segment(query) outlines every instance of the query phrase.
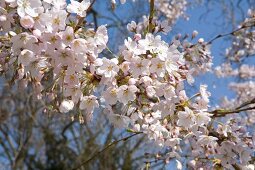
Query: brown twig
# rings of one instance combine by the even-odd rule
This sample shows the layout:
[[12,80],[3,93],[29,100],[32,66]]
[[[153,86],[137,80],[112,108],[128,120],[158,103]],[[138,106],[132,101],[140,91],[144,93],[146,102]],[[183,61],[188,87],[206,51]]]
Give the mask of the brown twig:
[[224,116],[228,114],[239,113],[245,111],[254,110],[255,108],[255,107],[249,107],[247,108],[235,110],[225,110],[227,111],[221,110],[216,110],[212,112],[209,112],[214,114],[213,117],[220,117]]
[[255,103],[255,98],[253,98],[253,99],[242,104],[238,107],[235,109],[240,109],[248,105],[253,104]]
[[245,111],[247,111],[255,109],[255,105],[254,107],[251,107],[243,108],[251,104],[254,104],[255,102],[255,98],[254,98],[249,101],[245,102],[239,106],[234,109],[230,110],[228,110],[218,109],[211,112],[210,113],[214,114],[213,117],[220,117],[224,116],[228,114],[239,113]]
[[118,140],[116,140],[112,142],[105,147],[101,150],[97,151],[94,155],[84,162],[80,164],[80,165],[75,168],[71,169],[73,170],[76,170],[83,166],[84,165],[88,163],[96,157],[102,153],[110,147],[122,141],[124,142],[133,137],[137,135],[143,133],[141,132],[135,132],[135,133],[129,136],[122,138]]
[[235,35],[235,33],[243,29],[248,28],[255,26],[255,25],[242,25],[241,27],[231,32],[224,34],[220,34],[215,37],[209,41],[208,41],[206,45],[208,45],[212,43],[214,41],[220,38],[231,35]]

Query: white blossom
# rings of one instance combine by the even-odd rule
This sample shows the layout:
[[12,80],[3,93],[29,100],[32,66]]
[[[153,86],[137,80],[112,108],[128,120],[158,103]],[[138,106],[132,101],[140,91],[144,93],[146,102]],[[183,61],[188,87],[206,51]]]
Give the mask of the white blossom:
[[36,58],[33,52],[34,51],[32,51],[25,49],[22,51],[21,52],[18,59],[19,63],[23,64],[24,66],[28,66],[31,62],[35,61]]
[[138,90],[136,86],[134,85],[126,86],[128,85],[123,85],[119,87],[117,96],[119,101],[123,103],[123,104],[127,104],[130,100],[131,101],[135,100],[136,96],[136,94],[135,94],[137,91]]
[[67,11],[71,13],[75,13],[81,17],[85,17],[86,15],[86,11],[90,5],[90,1],[88,0],[84,0],[80,2],[79,2],[75,0],[71,0],[70,2],[71,2],[67,7]]
[[73,109],[74,105],[74,102],[71,100],[63,100],[59,108],[60,112],[62,113],[66,113]]
[[185,107],[185,111],[179,111],[178,113],[178,117],[179,119],[177,123],[178,125],[186,128],[191,128],[195,123],[195,116],[192,110],[187,107]]
[[32,17],[28,16],[23,16],[25,17],[21,17],[20,22],[20,23],[24,28],[29,29],[33,28],[35,22],[34,21]]
[[85,96],[81,98],[80,106],[79,106],[81,110],[85,110],[88,112],[86,113],[90,113],[93,112],[94,108],[95,108],[99,107],[99,104],[97,100],[97,97],[93,95],[89,95],[91,96]]
[[118,61],[116,58],[111,59],[111,60],[104,58],[102,60],[102,65],[97,69],[97,73],[100,75],[104,75],[105,77],[110,78],[115,76],[119,70]]
[[26,14],[31,16],[32,17],[37,17],[38,15],[37,10],[40,6],[41,8],[41,1],[39,0],[17,0],[17,6],[18,4],[17,13],[18,13],[20,17],[24,17]]

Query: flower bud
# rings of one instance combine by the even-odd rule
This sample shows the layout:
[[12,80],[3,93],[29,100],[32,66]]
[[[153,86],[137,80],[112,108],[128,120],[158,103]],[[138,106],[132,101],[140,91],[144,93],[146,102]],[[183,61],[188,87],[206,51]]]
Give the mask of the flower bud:
[[66,113],[73,109],[74,105],[73,101],[71,100],[66,100],[62,101],[62,102],[59,108],[59,109],[61,113]]
[[37,29],[33,30],[33,35],[37,37],[37,38],[41,37],[41,31]]
[[1,15],[0,17],[0,21],[3,22],[7,20],[6,15]]
[[135,85],[137,80],[133,78],[130,78],[128,82],[130,86],[131,85]]
[[27,16],[22,17],[20,20],[20,22],[21,26],[27,29],[33,28],[34,24],[34,22],[33,18],[27,15]]
[[179,40],[182,36],[180,33],[176,35],[175,38],[177,40]]
[[141,38],[141,34],[135,34],[134,36],[134,40],[137,41],[139,41]]
[[199,38],[198,41],[198,43],[202,44],[204,41],[204,39],[203,38]]
[[192,34],[192,40],[194,38],[198,35],[198,31],[194,30]]
[[150,55],[147,55],[148,60],[149,59],[152,59],[152,55],[148,54]]

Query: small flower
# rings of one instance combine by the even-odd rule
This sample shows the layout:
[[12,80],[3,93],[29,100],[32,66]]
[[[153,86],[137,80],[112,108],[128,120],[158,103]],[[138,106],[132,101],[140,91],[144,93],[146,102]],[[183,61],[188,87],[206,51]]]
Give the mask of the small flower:
[[232,131],[231,130],[229,125],[224,125],[218,124],[217,131],[218,133],[225,136],[226,137],[228,137],[228,132]]
[[80,2],[73,0],[71,0],[71,2],[67,7],[67,11],[71,13],[75,13],[81,17],[85,17],[86,15],[86,11],[90,5],[90,1],[88,0],[84,0]]
[[179,56],[175,55],[171,56],[170,56],[166,59],[165,63],[165,67],[169,74],[174,74],[172,73],[178,71],[178,67],[177,62],[179,58]]
[[35,57],[33,52],[29,50],[25,49],[23,50],[22,50],[19,56],[18,61],[20,63],[24,65],[25,66],[27,66],[32,62],[36,60],[36,57]]
[[20,17],[24,17],[26,14],[31,16],[32,17],[36,17],[38,16],[38,12],[37,14],[36,9],[38,9],[42,5],[40,0],[17,0],[17,6],[18,4],[17,12]]
[[120,128],[128,128],[129,124],[131,123],[131,119],[129,117],[117,114],[109,114],[108,117],[109,120],[115,127]]
[[209,97],[211,94],[207,91],[205,90],[207,90],[207,86],[205,85],[200,85],[200,93],[202,98],[205,103],[209,103]]
[[151,114],[154,119],[156,119],[156,120],[161,118],[161,111],[157,110],[156,112],[152,112]]
[[169,138],[171,139],[167,139],[165,142],[166,147],[167,146],[174,147],[180,143],[181,139],[179,138]]
[[107,29],[105,25],[102,25],[98,27],[94,37],[94,42],[97,46],[97,53],[99,53],[103,51],[104,48],[105,50],[106,46],[106,45],[108,41],[108,36]]
[[146,89],[146,93],[148,96],[149,97],[153,97],[156,93],[155,88],[152,86],[147,86]]
[[72,27],[68,26],[67,26],[65,30],[66,31],[61,32],[61,37],[63,41],[64,44],[66,45],[70,45],[71,43],[74,39],[74,31]]
[[33,18],[27,15],[23,17],[21,17],[20,22],[21,26],[27,29],[29,29],[33,28],[35,22],[34,22]]
[[199,138],[197,142],[201,145],[206,145],[209,146],[207,145],[214,146],[217,144],[216,140],[217,142],[218,138],[212,136],[202,135],[200,136],[199,137]]
[[73,49],[76,53],[80,53],[86,51],[86,42],[88,42],[84,39],[80,38],[76,39],[74,39],[71,44],[71,45],[72,51]]
[[130,21],[132,22],[127,25],[127,29],[131,32],[135,32],[136,30],[136,26],[137,28],[136,22],[132,21]]
[[111,87],[107,89],[103,92],[102,96],[103,94],[103,98],[105,101],[105,103],[111,105],[116,104],[117,100],[118,89]]
[[106,58],[103,58],[102,61],[102,65],[98,68],[96,72],[98,73],[96,74],[102,75],[107,78],[110,78],[115,76],[119,70],[119,68],[117,64],[118,64],[118,60],[115,58],[114,58],[110,60]]
[[159,77],[164,77],[165,73],[165,65],[163,61],[158,58],[154,58],[152,59],[151,60],[150,72],[152,73],[156,73]]
[[127,104],[130,101],[134,101],[136,97],[136,94],[135,94],[137,91],[138,90],[136,86],[134,85],[126,86],[128,85],[123,85],[119,87],[117,96],[119,101],[123,103],[123,104]]
[[100,107],[99,106],[99,104],[97,100],[97,97],[93,95],[89,95],[91,96],[85,96],[81,98],[80,106],[78,107],[82,110],[85,110],[89,113],[93,112],[94,108]]
[[185,107],[185,111],[179,111],[178,114],[179,119],[177,123],[180,126],[182,126],[186,128],[189,128],[193,126],[195,122],[195,117],[193,111],[187,107]]
[[173,99],[171,98],[176,97],[175,88],[171,85],[167,84],[166,86],[165,84],[164,91],[164,97],[168,100]]
[[196,117],[196,122],[198,126],[200,126],[208,124],[209,121],[211,120],[210,115],[212,115],[206,112],[201,111],[199,112],[195,115]]
[[120,0],[121,4],[122,4],[126,3],[126,0]]
[[51,26],[50,24],[49,29],[54,30],[64,30],[66,26],[66,24],[67,12],[64,10],[58,10],[54,9],[56,10],[52,10],[51,15],[52,15],[51,22]]
[[70,86],[74,86],[79,84],[79,78],[77,74],[73,73],[74,74],[67,74],[64,78],[64,82],[66,83]]
[[149,75],[150,73],[149,68],[150,64],[150,60],[146,59],[141,59],[140,57],[136,57],[131,64],[130,67],[131,68],[130,71],[134,77],[135,78],[139,77],[141,75]]
[[74,102],[71,100],[63,100],[59,108],[60,112],[62,113],[66,113],[73,109],[74,105]]

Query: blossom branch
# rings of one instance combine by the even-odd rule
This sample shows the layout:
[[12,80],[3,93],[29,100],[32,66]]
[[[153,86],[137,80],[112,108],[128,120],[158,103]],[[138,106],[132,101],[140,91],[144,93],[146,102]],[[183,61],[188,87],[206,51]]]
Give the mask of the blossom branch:
[[112,146],[117,144],[118,143],[122,141],[124,142],[133,137],[139,134],[144,133],[142,132],[133,132],[135,133],[131,135],[120,139],[118,140],[116,140],[112,142],[105,147],[101,150],[97,151],[93,156],[84,162],[80,164],[80,165],[73,169],[71,170],[76,170],[83,166],[84,165],[88,163],[99,155]]

